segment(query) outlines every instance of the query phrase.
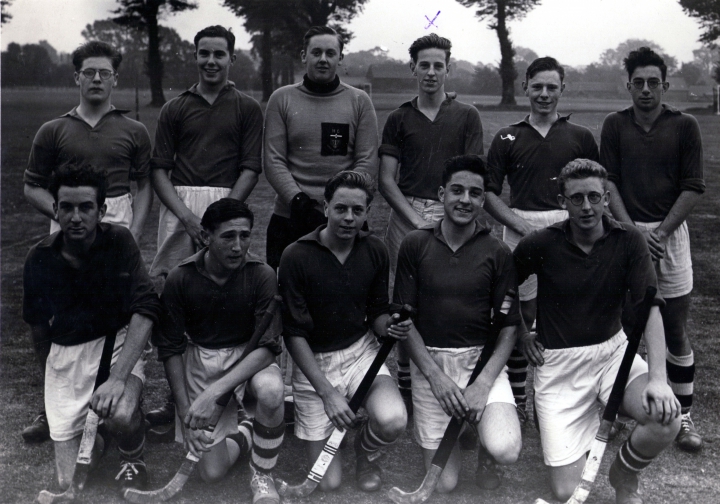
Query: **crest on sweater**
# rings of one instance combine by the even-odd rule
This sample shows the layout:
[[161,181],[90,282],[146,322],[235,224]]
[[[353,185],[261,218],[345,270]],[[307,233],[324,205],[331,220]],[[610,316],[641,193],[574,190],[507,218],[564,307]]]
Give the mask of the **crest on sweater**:
[[321,156],[346,156],[348,151],[349,136],[350,128],[349,124],[331,123],[323,123],[321,125],[321,139],[322,143],[321,148]]

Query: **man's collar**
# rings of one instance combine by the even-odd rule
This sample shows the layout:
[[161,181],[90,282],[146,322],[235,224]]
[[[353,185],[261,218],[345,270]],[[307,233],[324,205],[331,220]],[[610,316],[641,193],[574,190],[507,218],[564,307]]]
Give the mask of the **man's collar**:
[[[447,244],[444,236],[442,233],[441,225],[444,220],[444,218],[434,223],[427,223],[429,224],[419,229],[428,230],[432,230],[435,237],[443,243]],[[468,241],[473,239],[480,234],[488,234],[491,232],[491,228],[487,224],[480,221],[476,219],[474,232]]]
[[[62,229],[48,236],[38,243],[37,248],[40,249],[51,249],[59,254],[62,248],[64,235]],[[96,235],[94,240],[90,247],[89,252],[93,251],[97,247],[105,233],[109,228],[110,224],[100,222],[102,223],[98,223]]]
[[[521,126],[526,125],[532,127],[530,123],[530,114],[527,114],[524,119],[511,125],[512,126]],[[569,121],[570,117],[571,117],[572,113],[570,113],[565,116],[563,116],[558,113],[557,116],[558,116],[557,120],[553,124],[553,126],[561,121],[565,121],[565,122]]]
[[[604,233],[603,234],[603,238],[615,231],[622,232],[628,231],[626,225],[615,220],[603,214],[601,218],[602,220]],[[548,229],[557,230],[564,233],[567,240],[572,242],[572,229],[570,223],[570,218],[563,221],[557,222],[549,226]]]
[[[441,107],[448,105],[457,98],[457,92],[445,92],[445,98],[441,104]],[[402,104],[399,108],[406,107],[412,107],[419,110],[417,105],[419,97],[416,96],[409,101]]]
[[[112,113],[123,114],[129,113],[131,111],[128,109],[121,109],[117,108],[113,105],[111,105],[110,110],[102,116],[104,117]],[[78,106],[76,106],[68,112],[59,117],[71,117],[80,119],[84,121],[77,111]]]
[[[178,267],[195,267],[199,273],[200,273],[204,276],[209,277],[205,264],[205,254],[208,250],[208,247],[204,247],[193,255],[187,258],[180,263],[179,263]],[[242,270],[247,264],[254,263],[263,263],[263,261],[248,251],[246,254],[244,263],[236,271]]]
[[[180,96],[184,95],[193,94],[202,97],[202,96],[198,89],[200,83],[195,83],[189,88],[185,91],[180,94]],[[236,87],[233,81],[228,80],[224,86],[221,89],[218,96],[222,94],[228,90]]]
[[[300,238],[296,241],[311,242],[316,242],[322,246],[327,248],[321,241],[320,236],[320,232],[328,226],[326,224],[322,224],[317,228],[315,230]],[[357,235],[355,239],[364,239],[372,234],[370,231],[366,231],[360,230]]]
[[[667,114],[670,115],[680,115],[682,112],[676,108],[670,105],[665,103],[661,103],[662,110],[660,116]],[[632,105],[628,107],[619,111],[619,113],[628,115],[633,118],[635,116],[634,112],[634,108]]]

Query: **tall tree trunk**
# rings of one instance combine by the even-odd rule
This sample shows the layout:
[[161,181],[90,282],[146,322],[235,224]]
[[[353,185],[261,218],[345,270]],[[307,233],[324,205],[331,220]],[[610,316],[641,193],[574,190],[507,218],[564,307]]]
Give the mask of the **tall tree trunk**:
[[150,82],[151,100],[150,106],[161,107],[165,102],[162,84],[163,68],[163,64],[160,53],[159,45],[158,10],[156,6],[155,12],[147,16],[148,44],[147,73]]
[[262,99],[263,103],[268,101],[273,91],[272,55],[272,38],[271,27],[269,23],[266,23],[263,27],[261,43],[261,78],[263,95]]
[[509,36],[509,31],[506,24],[506,7],[505,0],[497,0],[497,25],[495,29],[497,33],[499,41],[501,53],[501,59],[499,72],[502,82],[502,92],[501,105],[516,105],[514,83],[517,77],[517,72],[513,60],[515,53],[512,47],[512,43]]

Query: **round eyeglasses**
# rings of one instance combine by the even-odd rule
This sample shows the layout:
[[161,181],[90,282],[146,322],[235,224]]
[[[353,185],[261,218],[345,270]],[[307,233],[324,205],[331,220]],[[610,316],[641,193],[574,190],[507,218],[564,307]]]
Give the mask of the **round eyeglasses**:
[[574,206],[581,206],[584,202],[586,196],[588,200],[591,204],[596,204],[600,202],[603,196],[603,194],[596,192],[591,192],[586,195],[581,193],[577,193],[569,196],[563,196],[567,199],[571,201]]
[[656,89],[662,82],[658,79],[651,79],[645,80],[641,78],[637,78],[632,80],[632,84],[634,88],[638,90],[642,90],[647,82],[648,89]]
[[89,68],[81,71],[83,76],[88,79],[93,79],[97,73],[99,73],[101,80],[108,80],[114,75],[113,71],[105,69],[95,69]]

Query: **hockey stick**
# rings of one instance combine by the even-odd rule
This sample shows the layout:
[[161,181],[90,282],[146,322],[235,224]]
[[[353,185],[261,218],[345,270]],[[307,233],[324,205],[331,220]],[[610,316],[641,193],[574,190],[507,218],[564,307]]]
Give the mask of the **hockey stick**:
[[[141,504],[166,501],[180,492],[194,470],[200,458],[192,453],[192,451],[188,451],[182,465],[169,483],[162,488],[150,491],[143,491],[129,488],[124,491],[123,497],[130,502]],[[271,324],[276,311],[283,299],[277,294],[270,303],[266,312],[254,332],[238,360],[229,368],[232,368],[239,364],[244,358],[257,348],[259,341]],[[202,430],[210,437],[225,408],[232,398],[234,390],[230,390],[217,399],[216,404],[222,407],[215,414],[211,420],[211,424]]]
[[[335,428],[303,483],[292,486],[280,478],[276,478],[277,491],[281,496],[292,497],[305,497],[312,493],[321,481],[339,448],[339,447],[348,430]],[[349,406],[353,413],[357,413],[365,398],[380,368],[387,358],[395,342],[394,338],[385,338],[376,356],[367,371],[357,390],[349,402]],[[408,305],[404,305],[399,313],[400,317],[397,322],[405,321],[414,313],[414,309]]]
[[[81,439],[72,480],[66,491],[60,494],[54,494],[42,489],[37,498],[39,504],[52,504],[73,501],[83,489],[88,475],[92,452],[95,442],[99,419],[97,413],[90,407],[88,411]],[[93,392],[109,378],[116,333],[105,337],[99,366],[94,385]]]
[[[418,504],[426,501],[434,490],[446,465],[461,431],[465,419],[457,419],[453,415],[444,433],[440,444],[433,458],[429,469],[419,488],[413,492],[405,492],[394,486],[388,493],[388,497],[397,504]],[[479,359],[469,379],[467,386],[471,385],[479,375],[493,354],[496,341],[516,296],[515,290],[507,290],[500,310],[495,315],[492,323],[491,334],[484,346]]]
[[[628,343],[610,395],[602,416],[602,420],[597,433],[581,476],[581,480],[566,504],[581,504],[585,502],[588,496],[597,475],[609,438],[610,430],[614,422],[623,399],[625,389],[634,358],[647,323],[657,290],[654,286],[648,286],[645,296],[637,310],[637,320],[628,339]],[[548,504],[545,500],[538,498],[534,504]]]

